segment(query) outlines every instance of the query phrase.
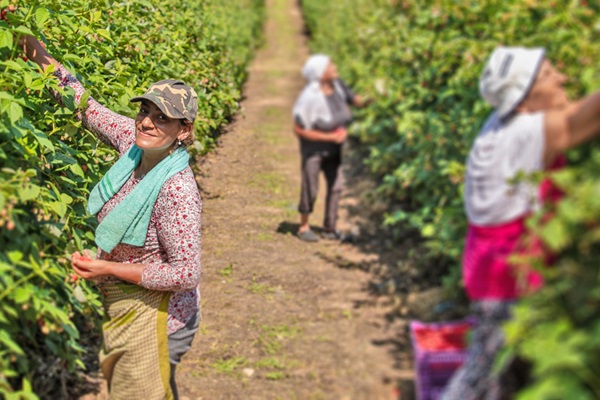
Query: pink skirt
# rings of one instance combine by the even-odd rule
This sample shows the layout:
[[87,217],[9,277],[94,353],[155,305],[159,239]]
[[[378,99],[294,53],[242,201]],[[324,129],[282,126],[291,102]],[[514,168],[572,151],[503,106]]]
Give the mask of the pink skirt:
[[466,290],[470,300],[512,300],[520,297],[525,293],[535,290],[541,286],[543,282],[541,274],[530,268],[517,268],[509,262],[509,257],[514,254],[543,255],[542,245],[538,241],[525,247],[522,240],[525,235],[524,217],[502,225],[484,227],[470,224],[468,229],[463,259],[463,277]]

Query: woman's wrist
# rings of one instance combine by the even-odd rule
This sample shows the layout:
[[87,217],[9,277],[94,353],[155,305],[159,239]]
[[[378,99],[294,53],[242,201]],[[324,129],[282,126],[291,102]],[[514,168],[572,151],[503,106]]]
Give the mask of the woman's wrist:
[[101,269],[103,278],[115,278],[114,271],[114,265],[115,263],[113,262],[102,260]]

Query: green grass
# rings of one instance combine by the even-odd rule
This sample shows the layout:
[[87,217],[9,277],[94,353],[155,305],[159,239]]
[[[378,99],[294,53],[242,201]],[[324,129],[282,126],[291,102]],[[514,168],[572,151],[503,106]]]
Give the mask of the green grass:
[[[292,202],[288,199],[282,198],[284,199],[272,199],[267,202],[267,204],[271,207],[277,208],[281,209],[286,210],[292,207]],[[293,206],[295,207],[295,203]]]
[[291,369],[298,367],[300,363],[296,361],[288,361],[284,356],[283,358],[277,357],[269,357],[259,360],[254,363],[254,367],[258,370],[265,370],[264,377],[269,380],[279,380],[287,378]]
[[262,189],[268,193],[277,194],[281,194],[282,188],[283,178],[279,174],[272,172],[264,172],[256,174],[250,181],[248,185]]
[[282,348],[284,342],[294,339],[300,331],[300,328],[296,326],[290,326],[283,324],[285,325],[278,325],[274,326],[264,325],[260,327],[262,332],[256,341],[256,344],[266,353],[272,355],[277,354]]
[[273,293],[275,290],[274,288],[266,284],[259,283],[255,282],[254,282],[248,286],[251,293],[256,294],[260,294],[264,295]]
[[273,371],[275,372],[270,372],[265,374],[265,377],[269,380],[279,380],[284,379],[287,375],[287,374],[281,371]]
[[256,235],[256,239],[260,241],[270,241],[274,240],[275,236],[271,233],[267,233],[261,232]]
[[220,270],[219,269],[219,274],[224,277],[227,278],[231,277],[231,276],[233,272],[233,264],[229,264],[228,266]]
[[326,342],[330,342],[334,341],[328,336],[320,335],[316,337],[316,341],[325,343]]
[[220,373],[224,374],[229,375],[233,374],[236,370],[248,364],[247,358],[243,357],[234,357],[230,358],[219,360],[213,363],[212,367]]
[[286,364],[285,361],[275,357],[269,357],[260,360],[254,363],[254,364],[256,368],[271,369],[282,370],[286,368]]
[[[279,116],[284,112],[281,107],[276,107],[270,106],[272,107],[267,107],[264,111],[265,115],[267,116],[276,117],[274,116]],[[284,71],[277,70],[268,71],[270,75],[275,75],[279,76],[283,75]]]
[[[261,132],[261,137],[267,145],[272,146],[278,146],[286,143],[288,139],[285,135],[293,135],[291,128],[287,126],[283,126],[279,123],[273,123],[269,124],[264,124],[264,128]],[[282,155],[273,151],[270,157],[277,161],[283,159]]]

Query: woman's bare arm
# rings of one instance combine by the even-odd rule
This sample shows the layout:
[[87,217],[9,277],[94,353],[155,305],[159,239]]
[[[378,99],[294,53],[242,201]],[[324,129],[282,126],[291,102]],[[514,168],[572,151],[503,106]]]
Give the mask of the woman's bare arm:
[[310,141],[321,142],[325,142],[340,143],[344,141],[347,135],[345,132],[345,129],[341,130],[337,130],[333,132],[325,132],[317,130],[305,129],[301,127],[298,123],[294,123],[294,131],[296,135],[306,140]]
[[577,102],[572,104],[563,109],[557,110],[552,110],[545,113],[545,137],[544,160],[545,165],[551,165],[556,155],[585,142],[599,135],[600,135],[600,92],[597,92]]
[[72,255],[71,262],[72,267],[78,275],[87,280],[93,280],[110,277],[119,279],[131,283],[138,284],[142,281],[142,276],[145,266],[144,264],[130,264],[113,262],[102,260],[93,260],[87,251],[83,255],[77,252]]

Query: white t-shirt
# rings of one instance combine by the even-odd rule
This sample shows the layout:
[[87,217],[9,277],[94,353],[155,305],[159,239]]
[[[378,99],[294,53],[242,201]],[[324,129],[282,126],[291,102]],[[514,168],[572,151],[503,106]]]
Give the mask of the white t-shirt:
[[468,219],[473,224],[483,226],[497,225],[514,220],[536,209],[539,205],[539,194],[538,186],[522,181],[516,184],[508,182],[521,173],[528,175],[543,168],[544,134],[543,113],[518,114],[503,123],[494,112],[488,119],[476,139],[468,157],[465,182],[465,205]]

